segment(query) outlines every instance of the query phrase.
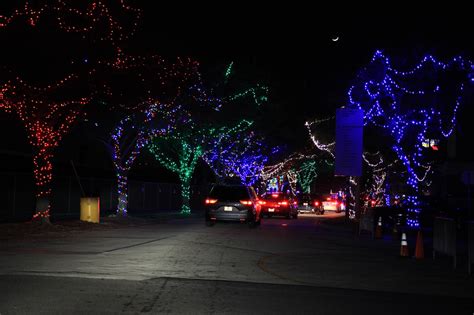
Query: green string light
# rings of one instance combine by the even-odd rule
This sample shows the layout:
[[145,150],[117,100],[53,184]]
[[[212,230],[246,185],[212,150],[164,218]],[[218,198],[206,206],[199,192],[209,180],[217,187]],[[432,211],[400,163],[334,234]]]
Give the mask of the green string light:
[[193,122],[189,122],[186,126],[182,126],[184,130],[178,131],[166,137],[157,137],[152,140],[148,148],[157,161],[165,168],[178,175],[181,185],[181,192],[182,202],[181,213],[188,214],[191,212],[190,203],[190,185],[193,174],[198,161],[202,157],[206,151],[214,148],[222,137],[239,132],[251,126],[253,122],[246,120],[242,120],[236,126],[232,127],[225,126],[217,128],[212,126],[204,126],[200,129],[197,129]]
[[257,84],[256,87],[253,87],[248,89],[244,91],[233,95],[226,98],[226,100],[230,101],[234,101],[240,98],[246,97],[248,96],[252,96],[254,101],[257,106],[259,106],[263,103],[268,101],[268,97],[269,89],[268,87]]
[[225,80],[228,80],[231,74],[232,74],[232,70],[233,64],[235,62],[231,62],[227,68],[225,74]]
[[311,160],[303,163],[299,169],[297,173],[299,183],[300,183],[301,187],[305,193],[310,193],[310,188],[313,181],[314,181],[318,174],[317,173],[317,164],[315,160],[311,161]]

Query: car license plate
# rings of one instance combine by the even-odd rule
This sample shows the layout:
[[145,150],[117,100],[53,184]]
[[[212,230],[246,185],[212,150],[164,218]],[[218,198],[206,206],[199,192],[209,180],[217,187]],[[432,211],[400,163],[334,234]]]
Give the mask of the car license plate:
[[308,206],[308,203],[303,203],[304,206]]
[[224,206],[224,211],[232,211],[233,208],[230,206]]
[[269,208],[268,211],[270,212],[274,212],[274,208]]

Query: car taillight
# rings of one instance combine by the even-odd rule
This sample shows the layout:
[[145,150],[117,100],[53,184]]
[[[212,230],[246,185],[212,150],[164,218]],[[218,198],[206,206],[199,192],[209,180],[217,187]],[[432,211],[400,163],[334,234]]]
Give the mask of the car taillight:
[[278,203],[280,205],[288,205],[288,202],[287,201],[283,201]]
[[315,201],[314,204],[315,206],[319,206],[319,201]]
[[240,200],[240,203],[244,205],[252,205],[252,201],[248,200]]
[[261,205],[267,204],[266,203],[266,202],[262,200],[260,200],[257,202]]
[[205,200],[205,204],[214,204],[219,200],[215,199],[211,199],[209,198]]

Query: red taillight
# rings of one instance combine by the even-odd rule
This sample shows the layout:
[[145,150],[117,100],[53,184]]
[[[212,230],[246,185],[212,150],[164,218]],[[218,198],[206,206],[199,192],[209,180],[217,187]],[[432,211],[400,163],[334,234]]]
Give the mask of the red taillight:
[[277,194],[272,194],[273,199],[274,198],[278,198],[280,196]]
[[257,202],[261,205],[267,204],[266,203],[266,202],[262,200],[260,200]]
[[209,198],[205,200],[205,204],[215,204],[217,201],[217,199],[211,199]]
[[252,201],[248,200],[240,200],[240,203],[244,205],[252,205]]
[[314,204],[315,206],[319,206],[319,201],[315,201]]
[[287,201],[283,201],[278,203],[280,205],[288,205],[288,202]]

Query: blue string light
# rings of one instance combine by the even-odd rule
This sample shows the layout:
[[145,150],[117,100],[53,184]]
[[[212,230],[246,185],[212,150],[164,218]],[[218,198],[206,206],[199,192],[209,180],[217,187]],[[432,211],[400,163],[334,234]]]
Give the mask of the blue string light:
[[[392,148],[407,170],[407,184],[413,189],[413,195],[407,197],[409,215],[408,226],[419,227],[420,202],[418,198],[419,192],[419,184],[425,180],[431,171],[431,167],[424,159],[422,144],[428,133],[438,133],[445,137],[449,137],[455,129],[457,112],[463,101],[464,89],[466,81],[473,68],[472,62],[461,57],[457,56],[446,62],[442,62],[430,55],[424,57],[419,64],[410,70],[400,71],[395,69],[388,58],[380,51],[376,51],[369,66],[358,77],[360,82],[350,87],[348,91],[348,99],[350,105],[364,110],[364,125],[371,124],[385,129],[393,137],[394,143]],[[440,94],[445,91],[438,82],[439,76],[454,71],[468,74],[456,82],[452,82],[456,87],[457,94],[452,104],[446,106],[453,114],[442,113]],[[424,89],[413,89],[411,85],[419,85]],[[450,117],[446,123],[446,116]]]

